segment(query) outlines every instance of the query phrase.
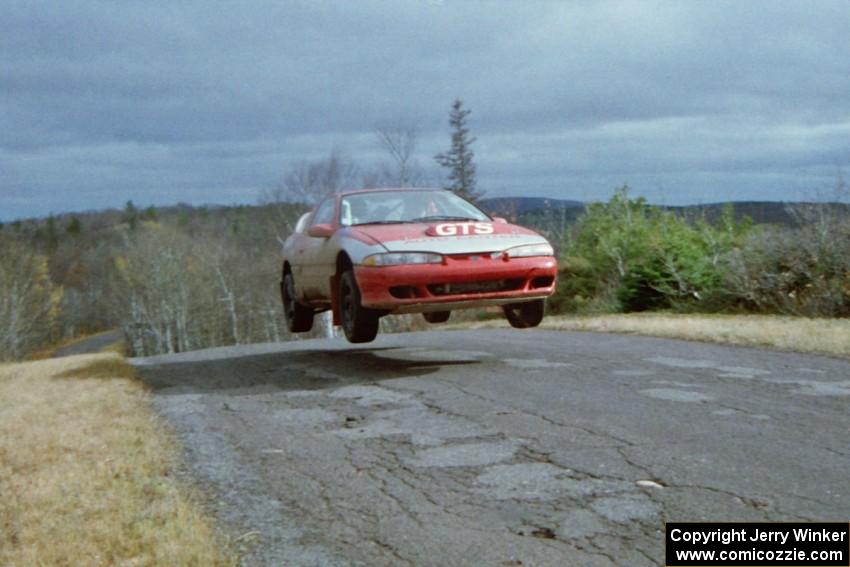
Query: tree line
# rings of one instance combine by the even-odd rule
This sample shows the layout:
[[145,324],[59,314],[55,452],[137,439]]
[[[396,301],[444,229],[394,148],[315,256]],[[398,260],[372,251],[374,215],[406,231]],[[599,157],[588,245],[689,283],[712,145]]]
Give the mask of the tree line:
[[[405,125],[379,126],[374,135],[389,159],[379,167],[363,168],[339,150],[317,160],[291,163],[276,186],[262,192],[256,206],[139,208],[129,201],[123,210],[47,217],[0,225],[0,361],[20,359],[43,346],[86,333],[117,327],[123,330],[129,355],[169,353],[232,344],[297,340],[284,327],[279,295],[280,245],[310,206],[326,194],[354,186],[372,187],[434,185],[416,159],[417,129]],[[850,317],[850,218],[847,207],[805,204],[789,205],[789,213],[799,221],[793,226],[758,225],[734,215],[731,207],[716,219],[683,216],[633,197],[624,186],[607,201],[588,205],[581,213],[557,211],[519,215],[511,219],[540,230],[557,246],[560,270],[558,289],[548,306],[551,312],[594,313],[669,310],[691,312],[749,312],[835,317]],[[480,197],[467,122],[469,111],[457,100],[450,113],[451,148],[433,158],[447,171],[444,187],[472,199]],[[398,331],[424,327],[418,316],[382,318],[383,330]],[[327,318],[319,318],[309,337],[334,334]],[[839,178],[836,193],[846,198],[848,189]]]
[[[130,355],[154,355],[223,345],[292,339],[283,323],[277,284],[280,278],[279,248],[303,212],[326,195],[348,187],[410,187],[434,184],[416,159],[417,129],[410,125],[399,123],[376,126],[375,139],[390,159],[374,168],[361,168],[337,149],[322,159],[291,163],[278,185],[262,192],[258,206],[195,208],[184,204],[158,210],[152,207],[141,210],[129,200],[123,210],[59,216],[0,224],[0,361],[18,360],[37,349],[78,335],[116,327],[122,328]],[[475,197],[471,144],[466,123],[469,112],[458,99],[453,105],[450,123],[453,130],[451,148],[434,159],[449,170],[447,188]],[[406,329],[416,325],[409,316],[381,322],[389,330]],[[311,336],[327,336],[334,333],[327,317],[318,320]]]

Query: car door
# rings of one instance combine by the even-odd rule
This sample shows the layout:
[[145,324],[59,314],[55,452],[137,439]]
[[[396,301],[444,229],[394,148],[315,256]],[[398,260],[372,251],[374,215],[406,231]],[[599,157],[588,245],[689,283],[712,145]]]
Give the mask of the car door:
[[310,239],[305,232],[309,226],[312,212],[308,212],[300,217],[293,232],[284,244],[283,253],[286,260],[289,264],[294,277],[295,289],[295,295],[300,301],[305,299],[303,284],[305,280],[304,259],[304,253],[305,249],[310,243]]
[[303,267],[302,282],[305,296],[307,300],[330,299],[329,280],[329,268],[326,264],[336,259],[332,249],[332,238],[313,236],[309,234],[312,227],[323,224],[335,227],[336,201],[335,197],[329,197],[320,204],[313,215],[310,226],[305,233],[301,263]]

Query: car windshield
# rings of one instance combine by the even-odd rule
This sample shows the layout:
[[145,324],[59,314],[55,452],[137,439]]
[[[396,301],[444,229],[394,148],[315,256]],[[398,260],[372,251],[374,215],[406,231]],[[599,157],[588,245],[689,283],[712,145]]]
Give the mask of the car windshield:
[[380,191],[354,194],[343,197],[340,204],[340,225],[345,226],[352,226],[370,224],[391,224],[421,222],[452,221],[490,221],[490,217],[473,205],[449,191],[441,190],[401,190],[399,191]]

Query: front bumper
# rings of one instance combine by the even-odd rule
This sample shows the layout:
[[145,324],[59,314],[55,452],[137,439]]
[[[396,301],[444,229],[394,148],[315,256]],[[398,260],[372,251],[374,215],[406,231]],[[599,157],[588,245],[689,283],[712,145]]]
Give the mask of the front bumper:
[[362,306],[398,314],[480,307],[525,301],[548,297],[554,293],[557,270],[555,257],[516,258],[507,260],[500,258],[493,259],[488,255],[458,255],[445,257],[443,264],[388,266],[355,266],[355,276],[360,289]]

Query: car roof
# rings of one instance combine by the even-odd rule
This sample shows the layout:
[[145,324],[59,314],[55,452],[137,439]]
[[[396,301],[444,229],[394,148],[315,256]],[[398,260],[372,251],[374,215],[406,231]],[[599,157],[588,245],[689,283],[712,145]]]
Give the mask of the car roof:
[[338,196],[344,196],[367,193],[398,192],[411,192],[434,191],[446,191],[446,189],[430,187],[402,187],[398,188],[383,188],[361,189],[344,190],[337,193]]

